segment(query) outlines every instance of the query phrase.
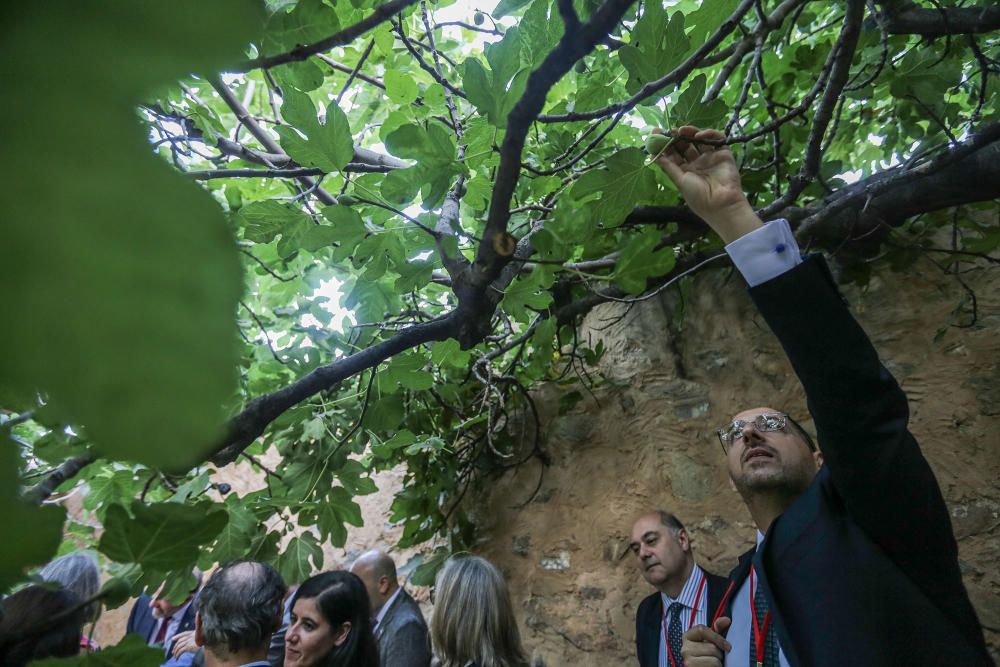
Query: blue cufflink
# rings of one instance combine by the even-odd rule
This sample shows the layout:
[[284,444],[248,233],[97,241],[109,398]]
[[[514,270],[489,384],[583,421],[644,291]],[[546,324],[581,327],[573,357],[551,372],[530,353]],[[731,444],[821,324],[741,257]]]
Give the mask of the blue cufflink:
[[786,248],[785,244],[783,243],[778,243],[775,247],[775,252],[779,253],[783,252]]

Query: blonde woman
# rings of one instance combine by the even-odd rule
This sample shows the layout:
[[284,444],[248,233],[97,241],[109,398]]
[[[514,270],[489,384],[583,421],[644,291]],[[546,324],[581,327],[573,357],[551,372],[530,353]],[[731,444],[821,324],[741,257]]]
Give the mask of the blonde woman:
[[500,571],[489,562],[474,555],[451,558],[437,575],[435,587],[435,603],[430,630],[437,663],[442,667],[527,667],[528,662],[520,637],[508,589]]

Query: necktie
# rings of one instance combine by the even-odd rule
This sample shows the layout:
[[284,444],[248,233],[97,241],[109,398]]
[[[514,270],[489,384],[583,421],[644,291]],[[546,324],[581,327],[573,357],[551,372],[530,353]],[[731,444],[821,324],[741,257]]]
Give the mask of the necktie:
[[[779,651],[777,638],[772,619],[767,628],[763,656],[763,662],[757,663],[756,644],[756,637],[752,626],[751,628],[750,657],[750,663],[751,667],[759,665],[763,667],[779,667]],[[762,628],[769,608],[767,600],[762,587],[758,583],[754,597],[754,606],[758,627]]]
[[682,667],[683,661],[681,654],[682,642],[682,634],[680,617],[683,607],[682,603],[676,602],[672,602],[668,608],[667,614],[670,618],[668,626],[667,636],[667,641],[669,642],[670,652],[674,659],[676,667]]
[[153,644],[163,644],[166,637],[166,633],[172,617],[169,616],[164,618],[157,632]]

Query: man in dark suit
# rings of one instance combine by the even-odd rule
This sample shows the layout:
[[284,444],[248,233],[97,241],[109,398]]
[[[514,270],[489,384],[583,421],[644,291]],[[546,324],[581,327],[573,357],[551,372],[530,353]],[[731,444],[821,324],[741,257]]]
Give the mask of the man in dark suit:
[[201,573],[196,571],[197,583],[186,599],[179,604],[172,603],[167,598],[153,597],[144,593],[138,598],[131,609],[126,628],[126,633],[139,636],[149,645],[163,647],[169,656],[175,636],[179,633],[187,633],[194,630],[196,610],[193,603],[201,582]]
[[730,475],[758,528],[758,546],[745,554],[731,576],[733,588],[724,605],[725,615],[712,627],[695,627],[685,635],[683,653],[689,667],[747,665],[776,666],[990,665],[980,625],[962,583],[948,510],[931,470],[908,429],[908,407],[905,395],[882,364],[866,335],[848,311],[821,256],[802,259],[786,220],[762,223],[743,195],[737,166],[728,148],[696,142],[723,140],[722,132],[685,127],[657,162],[680,189],[688,205],[726,241],[728,253],[749,284],[751,296],[784,349],[803,386],[824,454],[815,453],[803,431],[785,413],[766,407],[742,411],[719,431]]
[[374,550],[361,555],[351,567],[351,571],[363,581],[368,592],[372,608],[375,636],[378,643],[380,658],[380,667],[428,667],[431,660],[430,641],[427,626],[417,603],[398,583],[395,565],[392,559],[382,551]]
[[681,652],[681,637],[691,626],[707,624],[711,614],[719,605],[726,591],[727,579],[703,571],[695,561],[689,535],[677,517],[665,511],[643,513],[634,523],[629,548],[636,557],[636,562],[642,576],[656,591],[641,602],[636,615],[636,650],[640,667],[684,667]]

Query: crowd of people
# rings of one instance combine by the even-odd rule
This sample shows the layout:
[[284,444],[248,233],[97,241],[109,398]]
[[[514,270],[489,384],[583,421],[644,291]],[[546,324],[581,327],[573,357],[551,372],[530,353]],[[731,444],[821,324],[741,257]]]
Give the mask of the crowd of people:
[[[436,577],[434,610],[429,626],[414,598],[399,584],[394,560],[383,551],[370,551],[355,560],[350,570],[323,571],[291,590],[271,564],[248,560],[230,562],[219,567],[179,603],[157,595],[142,594],[131,607],[126,632],[163,651],[165,667],[529,667],[505,581],[498,569],[487,560],[471,555],[455,557],[446,562]],[[30,585],[0,602],[0,666],[21,667],[36,659],[71,656],[98,649],[83,633],[84,624],[96,618],[91,605],[84,604],[98,591],[96,560],[82,552],[58,559],[51,567],[64,576],[56,579],[46,567],[41,577],[53,585]]]
[[[720,235],[732,260],[749,285],[751,298],[782,346],[803,386],[819,444],[789,414],[769,406],[743,410],[718,431],[728,473],[758,529],[756,542],[727,578],[713,575],[696,564],[690,536],[676,515],[657,509],[642,514],[632,525],[630,547],[642,576],[656,591],[637,606],[636,655],[640,667],[789,667],[932,665],[970,667],[992,664],[975,611],[963,585],[949,513],[939,487],[908,426],[908,400],[843,302],[822,256],[802,257],[786,220],[762,223],[743,194],[737,166],[721,132],[684,126],[656,160],[683,195],[687,205]],[[527,667],[508,588],[497,567],[476,556],[451,558],[436,576],[434,612],[426,625],[416,602],[398,584],[394,563],[384,552],[370,552],[357,559],[350,571],[325,572],[307,580],[291,594],[269,564],[247,561],[224,565],[178,606],[154,597],[138,601],[128,630],[163,648],[171,666],[294,667]],[[70,583],[83,565],[57,562],[46,576],[66,587],[55,591],[33,585],[3,601],[0,625],[0,663],[17,667],[33,657],[78,652],[87,612],[79,603],[96,590],[96,578]],[[49,619],[49,634],[39,635],[40,619]]]

